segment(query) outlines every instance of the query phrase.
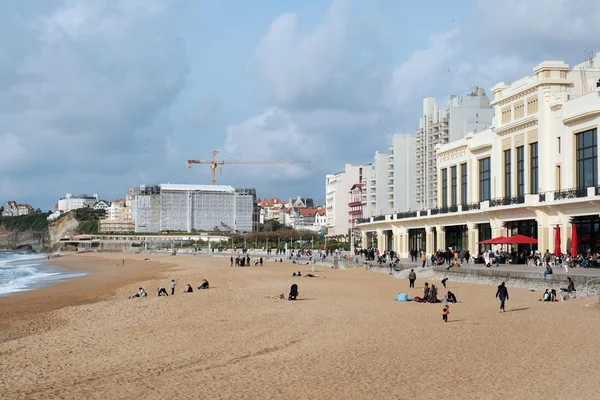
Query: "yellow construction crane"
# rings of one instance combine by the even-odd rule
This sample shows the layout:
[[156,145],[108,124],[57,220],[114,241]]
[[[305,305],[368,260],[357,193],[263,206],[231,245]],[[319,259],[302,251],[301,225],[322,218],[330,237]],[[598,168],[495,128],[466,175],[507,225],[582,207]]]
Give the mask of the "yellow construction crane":
[[220,160],[220,161],[216,159],[218,152],[217,150],[213,150],[213,156],[212,160],[188,160],[187,163],[188,168],[191,168],[193,164],[210,164],[212,172],[212,177],[211,181],[212,185],[216,185],[216,170],[219,166],[222,170],[224,164],[274,164],[297,163],[310,163],[310,161],[298,160],[258,160],[254,161],[250,160]]

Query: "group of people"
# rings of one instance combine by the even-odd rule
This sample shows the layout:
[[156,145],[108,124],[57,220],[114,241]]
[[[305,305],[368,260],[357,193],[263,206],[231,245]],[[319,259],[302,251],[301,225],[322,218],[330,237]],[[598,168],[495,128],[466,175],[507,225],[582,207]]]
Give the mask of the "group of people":
[[[244,256],[237,256],[236,255],[235,260],[233,256],[230,257],[230,266],[234,266],[234,262],[236,267],[237,266],[241,266],[239,267],[250,266],[251,264],[251,260],[249,255]],[[261,256],[260,258],[254,261],[254,266],[259,266],[257,265],[263,266],[263,259]]]
[[[148,296],[147,292],[142,288],[140,286],[138,293],[137,293],[128,297],[131,299],[134,298],[143,298]],[[165,286],[159,286],[157,295],[158,297],[169,296]],[[209,282],[205,279],[203,279],[201,285],[196,288],[200,290],[209,289]],[[175,295],[176,284],[176,280],[171,280],[171,295]],[[194,291],[192,285],[188,284],[183,293],[191,293]]]

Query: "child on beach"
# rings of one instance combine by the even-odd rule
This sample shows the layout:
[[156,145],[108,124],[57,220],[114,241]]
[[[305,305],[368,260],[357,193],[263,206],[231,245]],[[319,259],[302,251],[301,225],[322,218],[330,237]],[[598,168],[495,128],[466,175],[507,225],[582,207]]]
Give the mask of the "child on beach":
[[175,293],[175,288],[176,284],[174,278],[171,282],[171,295],[174,295]]
[[449,309],[449,305],[446,305],[445,307],[444,305],[442,317],[444,322],[448,322],[448,316],[450,312]]

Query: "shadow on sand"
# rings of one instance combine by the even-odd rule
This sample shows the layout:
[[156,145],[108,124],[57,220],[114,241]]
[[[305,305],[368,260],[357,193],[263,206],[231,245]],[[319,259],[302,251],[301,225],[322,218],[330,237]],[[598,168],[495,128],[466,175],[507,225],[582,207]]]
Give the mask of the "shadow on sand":
[[522,308],[512,309],[506,310],[506,312],[513,312],[524,311],[529,309],[529,307],[524,307],[526,308]]

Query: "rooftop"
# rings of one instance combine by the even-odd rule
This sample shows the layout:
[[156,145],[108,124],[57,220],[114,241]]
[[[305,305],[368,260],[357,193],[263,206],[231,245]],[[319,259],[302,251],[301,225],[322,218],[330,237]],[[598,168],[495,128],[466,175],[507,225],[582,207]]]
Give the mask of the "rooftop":
[[180,184],[160,184],[161,190],[164,191],[197,191],[212,192],[231,193],[235,193],[235,189],[231,186],[225,185],[202,185]]

